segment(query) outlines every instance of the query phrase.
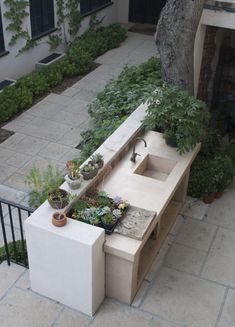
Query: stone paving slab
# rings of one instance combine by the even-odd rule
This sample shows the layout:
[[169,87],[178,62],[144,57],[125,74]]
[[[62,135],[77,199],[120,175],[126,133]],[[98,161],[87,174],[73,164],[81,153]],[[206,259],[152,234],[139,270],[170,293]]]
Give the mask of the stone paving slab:
[[58,319],[53,326],[58,327],[87,327],[90,323],[92,319],[86,316],[74,311],[67,308],[65,308]]
[[36,294],[31,292],[27,292],[18,288],[12,288],[9,292],[5,298],[1,301],[0,310],[1,323],[1,327],[51,327],[53,323],[59,314],[62,309],[61,305],[47,299],[43,299]]
[[25,271],[27,269],[20,266],[15,264],[11,264],[11,266],[8,266],[6,261],[0,264],[0,299],[2,298],[9,288],[15,284],[16,280],[18,280]]
[[176,238],[176,242],[199,250],[207,251],[209,248],[212,240],[216,232],[217,228],[218,227],[203,222],[199,222],[196,220],[191,219],[187,219],[180,230],[179,233]]
[[235,305],[235,290],[231,290],[231,288],[228,292],[225,302],[221,317],[218,327],[234,327],[235,325],[235,309],[234,311]]
[[217,316],[221,306],[225,292],[225,288],[215,284],[184,273],[167,268],[162,268],[157,278],[150,289],[145,299],[141,308],[147,311],[171,322],[175,322],[184,326],[197,327],[214,327],[216,322]]
[[213,243],[206,262],[202,272],[202,277],[209,279],[228,286],[235,287],[235,231],[220,228]]

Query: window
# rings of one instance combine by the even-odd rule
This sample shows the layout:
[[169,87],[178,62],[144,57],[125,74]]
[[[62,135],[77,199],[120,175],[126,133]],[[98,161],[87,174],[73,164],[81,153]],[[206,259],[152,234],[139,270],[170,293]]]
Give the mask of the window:
[[82,15],[84,15],[99,8],[111,3],[111,0],[80,0],[80,11]]
[[0,10],[0,53],[4,52],[5,51],[4,38],[3,33],[2,20],[1,11],[1,7]]
[[31,25],[32,37],[34,38],[44,34],[48,32],[54,28],[54,5],[53,0],[30,0],[30,9]]

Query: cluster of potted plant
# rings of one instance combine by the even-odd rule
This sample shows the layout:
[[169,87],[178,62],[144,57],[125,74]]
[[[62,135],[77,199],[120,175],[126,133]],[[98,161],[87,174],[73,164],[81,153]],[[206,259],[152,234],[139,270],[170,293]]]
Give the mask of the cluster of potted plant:
[[59,188],[56,188],[48,192],[48,201],[52,208],[57,209],[62,209],[68,205],[69,203],[69,196],[68,192],[64,190]]
[[193,149],[197,143],[201,142],[204,137],[209,121],[210,116],[205,104],[201,101],[191,96],[184,90],[178,88],[178,87],[165,84],[163,87],[157,88],[148,101],[148,108],[144,123],[146,130],[161,130],[166,141],[166,144],[178,148],[179,153],[184,153]]
[[192,167],[190,175],[189,182],[188,194],[194,197],[198,198],[202,197],[203,201],[208,204],[212,203],[216,198],[220,198],[225,190],[232,181],[234,174],[234,170],[231,159],[225,154],[221,152],[219,152],[214,155],[210,157],[204,156],[205,157],[200,156],[194,163]]
[[92,155],[88,163],[83,166],[81,170],[81,173],[84,179],[85,180],[89,180],[93,178],[97,175],[98,171],[98,170],[102,168],[104,163],[103,158],[103,156],[99,153],[97,153]]
[[119,197],[112,199],[104,192],[93,191],[95,192],[90,193],[85,196],[80,197],[74,207],[71,214],[72,218],[95,226],[102,227],[106,230],[107,233],[111,233],[126,209],[129,205],[127,201],[124,201]]

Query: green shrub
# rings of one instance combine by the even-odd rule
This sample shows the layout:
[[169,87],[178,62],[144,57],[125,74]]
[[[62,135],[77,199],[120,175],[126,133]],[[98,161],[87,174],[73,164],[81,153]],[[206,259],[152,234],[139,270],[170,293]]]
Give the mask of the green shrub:
[[146,117],[144,123],[146,130],[153,130],[157,128],[164,128],[164,137],[167,139],[175,138],[179,153],[184,153],[193,149],[197,144],[203,140],[207,130],[210,116],[205,104],[201,101],[189,95],[188,92],[175,86],[164,84],[163,87],[158,87],[152,94],[148,100],[148,108]]
[[124,68],[118,79],[107,84],[103,91],[98,94],[96,100],[89,106],[89,112],[94,122],[93,129],[82,133],[82,150],[78,160],[80,164],[89,157],[105,140],[109,136],[118,128],[121,124],[141,103],[145,102],[156,87],[162,85],[161,69],[159,60],[155,58],[151,58],[147,61],[139,66],[127,67]]
[[228,155],[231,159],[233,164],[234,170],[235,168],[235,140],[231,140],[226,150],[227,157]]
[[101,28],[96,31],[92,29],[86,33],[72,44],[71,45],[68,51],[68,55],[49,67],[47,67],[29,74],[19,79],[15,85],[11,87],[6,87],[0,95],[0,123],[5,122],[18,112],[27,108],[31,105],[35,96],[41,95],[48,91],[55,86],[61,83],[64,77],[78,75],[86,73],[90,69],[93,59],[111,48],[119,46],[121,42],[125,39],[126,31],[118,24],[113,24],[109,26]]
[[[11,260],[15,261],[24,265],[26,262],[26,266],[28,263],[28,259],[27,254],[26,243],[24,240],[24,250],[23,250],[21,241],[16,241],[15,244],[16,245],[17,257],[15,256],[15,252],[14,243],[12,242],[8,243],[8,249]],[[4,247],[0,247],[0,264],[7,259],[6,253]],[[26,257],[26,261],[25,259]]]

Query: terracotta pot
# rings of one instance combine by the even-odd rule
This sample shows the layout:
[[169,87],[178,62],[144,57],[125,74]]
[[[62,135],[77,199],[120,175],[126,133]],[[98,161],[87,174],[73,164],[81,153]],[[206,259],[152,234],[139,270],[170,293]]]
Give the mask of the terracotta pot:
[[211,204],[214,200],[214,195],[207,195],[203,197],[203,202],[207,204]]
[[80,178],[76,180],[72,180],[67,174],[65,177],[65,180],[68,184],[71,189],[76,189],[80,188],[82,180],[81,176]]
[[57,209],[62,209],[66,206],[67,206],[69,202],[68,197],[68,192],[62,189],[59,189],[59,194],[60,192],[61,199],[55,196],[53,196],[53,192],[49,192],[48,197],[48,201],[52,208]]
[[52,222],[54,226],[59,227],[64,227],[62,226],[66,225],[67,221],[67,217],[66,217],[65,213],[59,212],[55,212],[54,214],[53,212],[52,218]]
[[214,198],[217,199],[221,198],[223,194],[222,190],[221,192],[217,192],[214,194]]

